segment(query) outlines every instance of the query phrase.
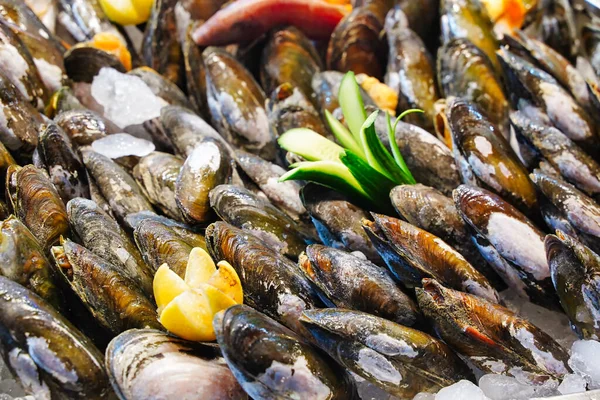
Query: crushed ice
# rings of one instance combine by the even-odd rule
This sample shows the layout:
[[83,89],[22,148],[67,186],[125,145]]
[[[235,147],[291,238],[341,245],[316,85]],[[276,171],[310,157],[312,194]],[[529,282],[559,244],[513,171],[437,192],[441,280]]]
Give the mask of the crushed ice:
[[92,144],[92,148],[94,151],[112,159],[128,156],[132,156],[143,157],[151,153],[155,150],[155,145],[151,142],[147,140],[138,138],[126,133],[118,133],[116,134],[112,134],[96,140]]
[[162,99],[156,96],[148,86],[139,77],[118,72],[117,70],[105,67],[94,77],[91,87],[91,93],[96,102],[104,108],[104,116],[121,128],[142,123],[160,116],[160,111],[167,103]]

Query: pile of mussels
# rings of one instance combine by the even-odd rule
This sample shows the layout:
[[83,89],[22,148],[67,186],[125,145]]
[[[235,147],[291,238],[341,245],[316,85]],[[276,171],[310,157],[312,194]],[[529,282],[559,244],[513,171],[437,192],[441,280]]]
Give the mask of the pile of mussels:
[[[600,90],[600,27],[592,21],[582,25],[573,20],[584,16],[565,0],[547,0],[531,7],[525,19],[526,30],[500,36],[478,0],[358,0],[340,22],[332,16],[332,5],[315,0],[240,0],[217,12],[224,1],[156,0],[138,52],[129,32],[108,22],[95,0],[47,0],[43,21],[21,0],[0,0],[0,171],[3,196],[0,209],[0,351],[11,373],[35,398],[214,399],[357,399],[356,375],[397,397],[408,400],[420,392],[434,392],[462,379],[474,381],[473,366],[484,373],[505,374],[536,386],[569,375],[568,352],[545,332],[503,306],[498,294],[507,287],[535,304],[565,313],[579,337],[592,340],[600,337]],[[418,184],[397,186],[389,195],[397,215],[375,214],[356,206],[351,198],[314,183],[278,181],[294,158],[277,146],[277,137],[291,128],[305,127],[332,138],[324,120],[325,109],[340,117],[337,94],[344,71],[376,77],[398,93],[398,113],[408,108],[424,109],[396,127],[396,142]],[[154,272],[165,263],[182,277],[193,247],[206,248],[215,260],[226,260],[236,269],[243,286],[246,305],[237,305],[215,316],[216,343],[191,343],[168,334],[158,322],[152,289]],[[158,116],[135,126],[117,126],[93,96],[93,80],[106,69],[136,77],[165,103]],[[94,142],[123,131],[151,140],[157,150],[147,155],[110,158],[94,150]],[[134,69],[129,72],[117,56],[89,44],[96,34],[110,31],[128,43]],[[376,102],[364,91],[365,107],[376,108]],[[383,118],[377,129],[388,146]]]

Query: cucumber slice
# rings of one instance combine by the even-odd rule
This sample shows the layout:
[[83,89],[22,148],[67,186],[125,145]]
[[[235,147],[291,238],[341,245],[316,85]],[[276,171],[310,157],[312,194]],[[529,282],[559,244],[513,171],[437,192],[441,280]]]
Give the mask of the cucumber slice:
[[359,86],[352,71],[348,71],[342,80],[338,95],[338,100],[340,105],[347,125],[358,143],[360,143],[360,131],[363,124],[367,117],[362,97]]
[[313,131],[306,128],[296,128],[287,131],[279,137],[278,142],[283,149],[296,154],[309,161],[322,161],[326,160],[340,163],[340,156],[345,151],[342,147]]
[[290,180],[304,180],[314,182],[348,195],[352,199],[356,199],[362,203],[372,204],[373,200],[361,187],[358,182],[346,167],[342,164],[338,162],[326,161],[318,161],[314,162],[305,162],[295,163],[296,167],[280,177],[279,182]]
[[331,130],[336,138],[343,147],[349,149],[354,152],[362,156],[364,155],[362,150],[360,146],[352,135],[345,126],[341,123],[327,110],[325,110],[325,114],[326,120]]

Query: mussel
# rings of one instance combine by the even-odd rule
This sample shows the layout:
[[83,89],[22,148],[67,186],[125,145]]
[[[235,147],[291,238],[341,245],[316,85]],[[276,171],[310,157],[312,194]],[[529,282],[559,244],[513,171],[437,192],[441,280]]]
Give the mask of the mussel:
[[398,219],[378,214],[373,214],[374,222],[364,220],[363,225],[376,248],[392,273],[405,287],[412,288],[420,286],[423,278],[429,278],[433,277],[442,281],[452,287],[487,299],[492,302],[499,302],[499,295],[484,276],[479,272],[459,253],[439,238],[417,227]]
[[18,284],[0,276],[0,339],[2,355],[11,373],[20,381],[27,393],[41,399],[60,398],[103,399],[111,397],[110,386],[103,365],[103,355],[90,340],[77,330],[73,325],[41,298]]
[[354,400],[358,398],[354,384],[347,372],[336,369],[332,361],[319,353],[303,339],[267,316],[245,305],[236,305],[216,315],[213,323],[218,342],[228,365],[245,390],[251,397],[269,400],[292,398],[312,400],[322,399],[339,400]]
[[388,392],[401,398],[411,398],[420,392],[434,392],[461,379],[473,380],[471,371],[450,349],[446,344],[420,331],[403,326],[382,318],[361,312],[341,309],[330,308],[326,309],[304,311],[300,321],[313,336],[318,345],[345,368],[357,374]]
[[115,335],[132,328],[147,328],[162,329],[157,316],[155,307],[145,296],[136,283],[120,273],[117,267],[105,261],[85,248],[67,239],[61,245],[52,248],[52,255],[56,263],[56,268],[58,272],[66,281],[99,323]]
[[[125,332],[113,339],[107,349],[105,362],[108,375],[117,395],[124,400],[144,400],[152,398],[170,398],[175,397],[182,400],[188,400],[194,398],[202,398],[220,400],[246,400],[247,396],[223,361],[215,347],[207,345],[184,341],[156,330],[144,329],[133,329]],[[171,384],[165,385],[167,379]]]
[[116,133],[118,128],[108,121],[99,115],[89,110],[83,109],[71,109],[59,113],[55,118],[55,122],[69,137],[76,145],[81,146],[90,145],[94,141],[112,133]]
[[560,378],[570,372],[567,362],[569,354],[547,334],[526,320],[518,317],[507,308],[478,297],[446,288],[435,280],[425,279],[422,288],[417,288],[416,293],[420,308],[431,321],[442,339],[484,372],[509,375],[536,384],[542,384],[548,380]]
[[304,332],[298,322],[298,318],[303,310],[323,305],[318,293],[294,263],[271,248],[268,243],[264,242],[250,233],[234,227],[223,222],[217,222],[206,228],[206,238],[208,249],[214,260],[226,260],[234,267],[240,278],[244,291],[244,303],[258,309],[297,332]]

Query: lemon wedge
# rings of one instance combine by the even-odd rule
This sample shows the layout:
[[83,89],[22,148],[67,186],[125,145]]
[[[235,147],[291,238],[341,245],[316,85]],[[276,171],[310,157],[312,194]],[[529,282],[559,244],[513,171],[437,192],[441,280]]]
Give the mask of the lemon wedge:
[[212,321],[215,314],[243,301],[243,290],[239,277],[234,269],[229,263],[222,261],[218,263],[218,269],[206,251],[200,248],[194,248],[189,255],[184,280],[169,268],[167,264],[163,264],[156,272],[153,283],[154,294],[158,307],[159,321],[170,332],[184,339],[196,341],[211,341],[215,339]]
[[136,25],[146,22],[150,18],[153,2],[153,0],[100,0],[100,4],[108,19],[121,25]]

